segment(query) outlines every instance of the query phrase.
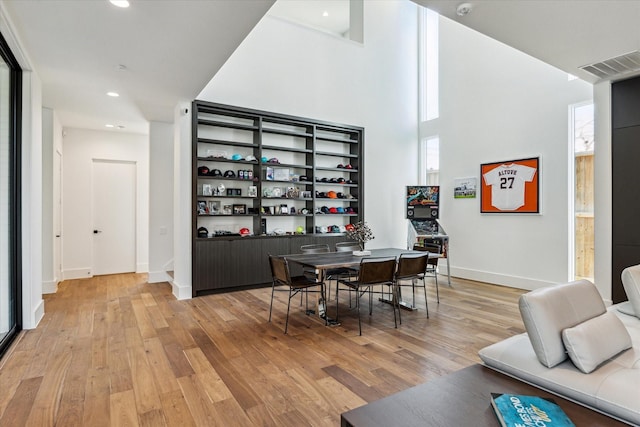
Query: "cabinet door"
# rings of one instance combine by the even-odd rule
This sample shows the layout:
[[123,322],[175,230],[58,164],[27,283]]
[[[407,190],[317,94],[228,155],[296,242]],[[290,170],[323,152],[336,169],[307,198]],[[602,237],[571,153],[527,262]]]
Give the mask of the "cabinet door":
[[195,259],[193,275],[193,288],[196,294],[200,292],[218,289],[224,287],[224,283],[230,283],[232,272],[228,267],[231,261],[232,255],[230,251],[230,242],[222,240],[197,240],[194,255]]

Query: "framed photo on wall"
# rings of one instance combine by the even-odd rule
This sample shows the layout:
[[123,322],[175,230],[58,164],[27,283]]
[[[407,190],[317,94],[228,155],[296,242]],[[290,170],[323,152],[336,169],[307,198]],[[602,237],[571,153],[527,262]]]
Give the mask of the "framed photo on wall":
[[480,174],[481,178],[481,213],[540,213],[539,197],[540,193],[539,185],[540,173],[540,157],[529,158],[481,164]]

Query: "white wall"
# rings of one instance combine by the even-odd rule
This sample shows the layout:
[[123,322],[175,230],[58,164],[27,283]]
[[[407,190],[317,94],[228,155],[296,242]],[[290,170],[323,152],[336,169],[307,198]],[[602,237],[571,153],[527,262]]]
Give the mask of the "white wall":
[[[452,275],[528,289],[564,282],[569,279],[568,229],[569,207],[569,154],[568,137],[569,105],[592,99],[592,86],[579,80],[568,81],[567,74],[531,57],[445,18],[440,18],[440,119],[423,127],[423,135],[436,134],[440,137],[441,222],[450,236]],[[453,200],[454,178],[476,176],[480,185],[480,163],[524,158],[541,157],[540,178],[541,215],[505,214],[480,214],[480,198]]]
[[42,210],[43,214],[42,231],[42,267],[43,293],[56,293],[57,285],[61,278],[53,260],[57,259],[55,252],[57,251],[55,223],[58,214],[54,197],[61,190],[54,188],[56,181],[54,177],[57,172],[54,168],[54,158],[56,151],[61,152],[62,148],[62,128],[55,112],[49,108],[42,108]]
[[406,247],[406,224],[403,205],[405,185],[417,183],[417,6],[408,2],[364,2],[364,45],[303,27],[269,16],[263,18],[200,95],[198,99],[365,127],[365,219],[373,230],[375,238],[367,247]]
[[165,274],[169,270],[173,270],[173,188],[174,184],[173,175],[173,149],[174,137],[172,124],[156,122],[150,122],[149,178],[150,183],[149,200],[149,283],[164,282],[172,279]]
[[93,228],[91,207],[92,193],[91,172],[93,159],[128,161],[135,162],[137,166],[136,213],[136,263],[138,272],[147,272],[149,255],[149,138],[145,135],[115,132],[66,128],[63,141],[64,157],[63,180],[63,274],[65,279],[92,277],[92,256]]

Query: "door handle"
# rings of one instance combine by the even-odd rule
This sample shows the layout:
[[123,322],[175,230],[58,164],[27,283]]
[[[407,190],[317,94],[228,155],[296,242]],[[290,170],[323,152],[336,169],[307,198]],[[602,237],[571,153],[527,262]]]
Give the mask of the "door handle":
[[95,229],[94,228],[93,233],[96,234],[100,233],[103,231]]

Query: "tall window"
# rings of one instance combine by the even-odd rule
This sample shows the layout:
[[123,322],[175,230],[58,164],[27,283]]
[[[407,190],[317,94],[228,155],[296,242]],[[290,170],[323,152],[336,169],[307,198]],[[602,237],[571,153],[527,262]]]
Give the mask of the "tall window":
[[4,353],[21,328],[21,293],[20,220],[20,157],[21,73],[20,67],[10,51],[4,39],[0,33],[0,355]]
[[570,246],[573,250],[572,258],[573,272],[571,276],[575,279],[585,278],[593,280],[594,274],[594,147],[595,143],[594,134],[594,107],[592,103],[571,106],[572,128],[570,143],[572,154],[574,176],[572,187],[573,195],[573,206],[571,219],[573,234],[570,238]]
[[420,162],[419,166],[420,170],[419,177],[419,185],[439,185],[439,137],[434,137],[426,138],[421,141],[420,148]]
[[420,118],[423,122],[435,119],[439,117],[439,24],[439,14],[424,7],[421,11],[419,29],[420,33],[419,42],[419,71],[420,79],[419,83],[420,91],[419,95],[420,99]]

